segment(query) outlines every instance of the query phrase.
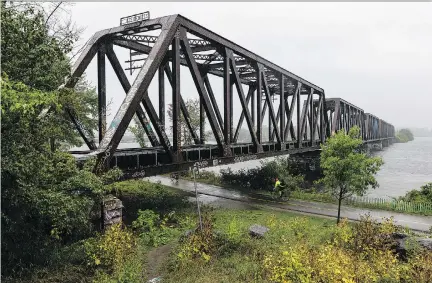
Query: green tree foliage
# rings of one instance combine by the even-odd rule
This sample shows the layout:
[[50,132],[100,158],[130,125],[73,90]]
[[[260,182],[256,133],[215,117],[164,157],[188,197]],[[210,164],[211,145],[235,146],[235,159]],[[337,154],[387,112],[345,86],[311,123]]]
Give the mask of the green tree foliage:
[[[70,74],[70,63],[67,54],[72,50],[77,38],[77,30],[72,26],[60,27],[47,21],[47,17],[37,4],[24,4],[17,6],[1,2],[2,7],[1,12],[2,23],[1,28],[2,73],[6,73],[9,80],[16,82],[20,82],[34,90],[47,91],[54,91],[63,83],[65,78]],[[80,80],[74,90],[61,90],[69,94],[57,96],[59,105],[73,106],[82,125],[92,133],[97,127],[97,121],[93,118],[97,116],[97,97],[95,89],[90,87],[89,83],[84,80]],[[62,146],[57,139],[64,140],[57,135],[67,135],[67,145],[72,146],[82,146],[82,141],[69,117],[63,112],[58,112],[57,116],[59,127],[59,132],[53,132],[51,137],[57,141],[56,147]]]
[[410,202],[417,202],[421,203],[430,202],[432,203],[432,182],[430,182],[420,187],[420,190],[412,190],[408,192],[405,196],[401,197],[400,196],[400,200]]
[[409,129],[401,129],[396,132],[396,135],[395,135],[398,142],[405,143],[414,140],[414,137],[412,133]]
[[339,224],[340,218],[340,210],[342,200],[354,194],[359,195],[363,195],[369,186],[376,188],[378,184],[374,176],[378,171],[383,162],[380,157],[370,157],[359,150],[362,143],[360,134],[360,130],[357,126],[350,129],[348,133],[343,130],[338,132],[330,138],[321,146],[322,150],[321,155],[320,165],[323,171],[324,176],[319,182],[325,185],[326,189],[338,200],[338,214],[337,221]]
[[70,71],[69,61],[66,55],[71,51],[75,38],[67,38],[61,43],[55,38],[49,35],[49,28],[46,24],[46,19],[43,12],[30,5],[28,7],[20,9],[12,5],[7,5],[2,1],[1,19],[2,17],[1,36],[2,60],[2,71],[7,73],[10,79],[16,81],[20,81],[29,86],[36,89],[48,91],[55,90],[63,81]]
[[135,137],[136,140],[142,148],[147,146],[147,142],[146,133],[140,122],[135,114],[134,119],[135,125],[129,126],[129,129]]
[[[187,110],[189,115],[191,127],[196,134],[199,135],[200,123],[200,99],[189,99],[185,101]],[[193,144],[194,142],[191,134],[185,120],[184,116],[181,113],[180,118],[181,136],[181,140],[182,144]],[[172,109],[172,104],[169,104],[168,109],[168,115],[171,122],[173,122]],[[206,138],[209,133],[206,133],[205,136]],[[172,132],[172,125],[171,130]]]
[[[90,172],[87,165],[83,170],[77,168],[75,159],[69,154],[57,150],[63,145],[82,145],[77,134],[64,112],[65,106],[73,106],[84,125],[97,125],[94,116],[96,107],[95,93],[84,80],[74,90],[68,89],[57,90],[64,77],[68,74],[70,66],[66,54],[72,47],[70,41],[74,38],[67,38],[62,42],[50,34],[50,29],[43,13],[32,6],[24,4],[18,8],[1,2],[2,8],[1,46],[2,50],[1,103],[1,174],[2,190],[1,194],[2,275],[10,275],[33,265],[50,265],[56,262],[55,255],[59,247],[85,237],[92,233],[91,216],[92,210],[103,192],[104,183],[119,177],[120,172],[116,170],[101,177],[96,176]],[[45,115],[40,115],[48,108],[54,109]],[[54,139],[56,143],[53,149],[49,139]]]

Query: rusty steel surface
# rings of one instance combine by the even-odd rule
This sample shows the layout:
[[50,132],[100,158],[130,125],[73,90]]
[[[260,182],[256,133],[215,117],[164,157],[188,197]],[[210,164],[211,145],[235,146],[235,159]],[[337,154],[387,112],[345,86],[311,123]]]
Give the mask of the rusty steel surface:
[[[181,170],[193,165],[210,166],[276,155],[319,150],[319,145],[335,132],[343,129],[347,131],[354,126],[359,126],[364,142],[393,139],[395,132],[392,125],[340,98],[326,99],[324,89],[180,15],[173,15],[152,19],[131,22],[95,33],[86,45],[72,69],[71,75],[65,82],[64,87],[73,87],[84,72],[93,58],[97,55],[99,127],[99,147],[93,140],[93,135],[83,127],[73,109],[65,109],[90,150],[77,152],[80,160],[97,155],[96,172],[102,172],[114,166],[124,169],[126,177],[140,176],[138,172],[148,172],[144,175]],[[106,92],[105,57],[107,57],[126,94],[125,98],[110,125],[106,128]],[[150,141],[150,146],[142,149],[118,150],[119,144],[135,114]],[[199,128],[194,126],[180,90],[182,83],[180,72],[190,73],[200,102],[199,111]],[[122,67],[113,49],[113,45],[128,49],[130,58],[125,62],[128,66]],[[223,79],[222,93],[214,93],[210,79],[211,75]],[[166,103],[172,103],[172,128],[166,127],[165,110]],[[149,97],[148,88],[155,77],[158,81],[156,100]],[[204,126],[207,121],[216,144],[206,144]],[[248,141],[239,141],[239,135],[245,121],[250,136]],[[133,84],[129,83],[125,70],[138,73]],[[182,134],[189,134],[194,144],[185,144],[182,140]],[[165,76],[173,89],[170,95],[165,90]],[[215,98],[223,95],[223,106],[218,105]],[[181,129],[181,116],[186,121],[185,133]],[[263,125],[268,117],[268,131],[264,131]],[[238,122],[234,121],[234,112],[240,116]],[[234,108],[235,98],[241,103]]]

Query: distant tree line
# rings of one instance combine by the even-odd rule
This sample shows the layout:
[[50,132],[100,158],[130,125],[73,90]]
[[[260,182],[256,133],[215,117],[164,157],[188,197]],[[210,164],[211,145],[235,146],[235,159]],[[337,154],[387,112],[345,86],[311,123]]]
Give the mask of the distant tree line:
[[414,137],[412,133],[409,129],[401,129],[397,131],[395,136],[396,136],[397,141],[401,143],[405,143],[414,140]]

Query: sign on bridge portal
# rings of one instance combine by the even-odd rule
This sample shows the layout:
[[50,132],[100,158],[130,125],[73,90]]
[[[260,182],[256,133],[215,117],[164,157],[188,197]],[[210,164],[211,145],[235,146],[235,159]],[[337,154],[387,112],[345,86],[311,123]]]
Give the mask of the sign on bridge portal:
[[125,17],[122,17],[120,20],[120,26],[126,25],[132,23],[144,21],[150,19],[150,15],[149,11],[148,11],[141,13]]

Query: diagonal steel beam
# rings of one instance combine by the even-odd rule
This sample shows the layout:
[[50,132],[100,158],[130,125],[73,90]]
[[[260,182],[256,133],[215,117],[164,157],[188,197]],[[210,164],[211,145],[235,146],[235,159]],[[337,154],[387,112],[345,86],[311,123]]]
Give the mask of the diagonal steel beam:
[[181,146],[181,136],[180,109],[180,39],[178,31],[172,41],[171,49],[172,51],[172,67],[173,71],[172,78],[172,117],[173,129],[172,133],[173,137],[173,150],[174,156],[173,162],[178,162],[182,161]]
[[203,98],[204,108],[215,138],[223,156],[231,156],[232,154],[230,148],[224,145],[222,132],[220,128],[217,123],[217,119],[212,106],[207,92],[204,83],[201,73],[196,62],[193,57],[192,51],[187,40],[185,28],[180,28],[181,46],[184,51],[186,60],[189,66],[190,71],[193,79],[198,91],[199,95]]
[[[288,137],[288,129],[290,129],[292,139],[296,139],[296,136],[294,132],[294,127],[292,121],[294,110],[296,107],[296,103],[300,105],[300,102],[298,102],[299,95],[302,85],[300,82],[298,82],[296,88],[295,92],[294,92],[292,101],[291,102],[291,106],[289,107],[287,107],[287,114],[289,113],[287,122],[285,128],[284,134],[286,140]],[[299,116],[297,116],[297,120],[299,120]]]
[[[104,137],[96,153],[98,157],[95,168],[95,172],[99,173],[108,167],[112,156],[116,150],[120,141],[124,134],[134,114],[137,110],[141,100],[148,98],[146,91],[160,64],[161,64],[171,42],[177,29],[178,24],[177,15],[165,18],[165,22],[160,22],[162,29],[159,38],[150,52],[148,58],[144,63],[133,84]],[[163,144],[165,149],[172,158],[172,151],[167,137],[161,126],[158,117],[155,121],[153,116],[149,113],[151,119],[157,133],[161,135],[164,139]]]
[[[123,70],[119,61],[113,49],[112,44],[106,44],[106,54],[109,61],[126,94],[127,95],[131,87],[126,75]],[[160,145],[153,131],[144,111],[140,106],[138,106],[136,114],[140,123],[149,139],[150,142],[153,147]]]
[[232,93],[231,81],[230,70],[230,59],[227,53],[226,55],[227,50],[224,50],[223,67],[223,88],[224,94],[223,92],[224,110],[224,125],[223,129],[224,139],[225,144],[228,145],[231,143],[231,138],[232,130],[231,126],[232,116]]
[[[280,135],[275,116],[273,105],[271,99],[269,90],[266,78],[264,73],[263,73],[262,78],[262,79],[264,90],[265,95],[269,109],[269,114],[271,118],[272,123],[275,130],[277,142],[281,144],[281,140]],[[259,68],[261,72],[263,72],[262,67],[261,63],[260,65],[259,63]]]
[[102,140],[106,130],[106,81],[105,58],[106,53],[104,44],[99,49],[97,55],[98,82],[98,120],[99,138],[99,142]]
[[333,113],[332,125],[331,134],[332,135],[336,133],[340,128],[339,129],[340,121],[340,114],[341,110],[340,109],[340,102],[336,102],[335,105],[335,109]]
[[248,104],[245,99],[243,90],[237,70],[234,59],[232,51],[228,49],[224,49],[226,50],[226,54],[229,59],[231,68],[231,72],[232,72],[237,91],[243,110],[252,140],[253,143],[256,149],[256,152],[260,152],[263,150],[262,149],[254,131],[253,125],[249,111],[248,106]]
[[[240,130],[242,126],[244,119],[244,115],[245,115],[243,111],[242,112],[237,126],[234,137],[234,142],[237,142]],[[247,93],[246,100],[246,104],[249,105],[249,102],[253,96],[254,92],[254,88],[253,86],[249,86],[248,95]]]
[[216,115],[219,125],[219,126],[223,132],[224,126],[223,119],[216,101],[214,93],[212,88],[207,74],[203,71],[202,70],[204,83],[206,88],[212,105]]
[[279,82],[280,102],[280,113],[276,116],[280,117],[279,126],[279,131],[280,135],[281,143],[284,143],[285,139],[284,131],[285,127],[285,117],[286,113],[285,108],[286,104],[285,100],[286,98],[284,88],[284,84],[285,79],[283,75],[281,74],[280,73]]
[[311,92],[308,95],[306,102],[304,102],[303,109],[301,117],[301,123],[300,128],[301,126],[299,137],[297,137],[303,141],[304,138],[303,135],[305,133],[305,129],[306,123],[309,107],[308,107],[310,103],[311,97],[314,90],[315,89],[311,88]]

